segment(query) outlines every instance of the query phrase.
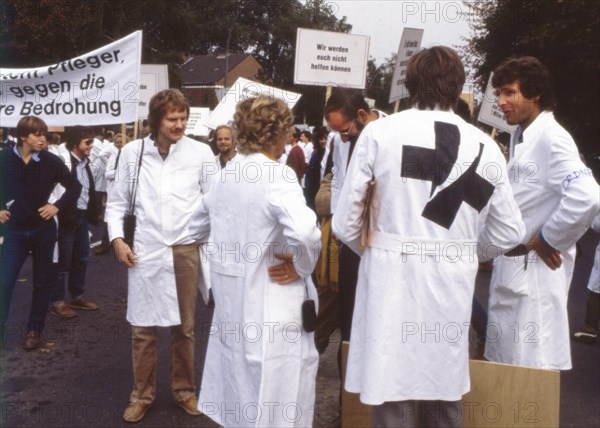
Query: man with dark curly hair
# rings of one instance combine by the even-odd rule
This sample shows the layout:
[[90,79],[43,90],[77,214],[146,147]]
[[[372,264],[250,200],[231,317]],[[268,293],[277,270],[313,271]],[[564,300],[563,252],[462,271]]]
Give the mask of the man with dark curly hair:
[[599,208],[599,190],[591,171],[580,159],[577,147],[571,136],[555,119],[552,111],[555,105],[555,100],[550,73],[540,61],[533,57],[509,58],[495,69],[492,82],[498,97],[498,104],[509,124],[519,126],[511,137],[508,166],[510,183],[525,223],[526,233],[520,245],[504,257],[496,259],[490,287],[488,330],[502,332],[497,335],[488,335],[485,354],[487,360],[542,369],[567,370],[571,368],[567,299],[575,261],[575,244],[589,227]]

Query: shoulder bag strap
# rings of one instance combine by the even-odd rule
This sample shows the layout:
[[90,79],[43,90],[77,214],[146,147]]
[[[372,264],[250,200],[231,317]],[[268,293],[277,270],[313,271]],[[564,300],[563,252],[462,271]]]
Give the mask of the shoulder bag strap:
[[145,139],[142,139],[142,144],[139,156],[137,168],[137,171],[135,179],[133,183],[133,194],[130,205],[129,213],[132,214],[134,213],[135,201],[136,203],[137,189],[139,184],[139,180],[140,172],[142,164],[142,160],[145,144]]

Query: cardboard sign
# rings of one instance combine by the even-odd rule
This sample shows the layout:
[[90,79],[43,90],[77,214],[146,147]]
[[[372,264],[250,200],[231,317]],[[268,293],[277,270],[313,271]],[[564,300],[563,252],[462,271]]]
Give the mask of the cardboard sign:
[[399,100],[410,97],[405,85],[407,67],[409,58],[420,50],[422,40],[424,31],[423,29],[408,28],[404,28],[400,42],[390,91],[389,104]]
[[210,115],[210,108],[203,108],[191,107],[186,129],[185,133],[186,135],[205,136],[209,136],[210,129],[205,125]]
[[50,126],[89,125],[114,124],[136,121],[137,115],[142,36],[142,31],[136,31],[130,35],[92,52],[48,66],[26,69],[0,69],[0,121],[3,127],[14,127],[21,117],[31,115],[40,117]]
[[366,84],[367,63],[369,50],[369,36],[355,35],[298,28],[297,33],[294,80],[296,84],[337,86],[352,88],[364,89]]
[[[560,392],[560,372],[551,370],[534,369],[471,359],[469,363],[471,391],[463,396],[460,410],[463,428],[512,428],[516,427],[543,428],[557,428],[559,424]],[[371,407],[362,403],[358,394],[350,393],[344,389],[342,393],[342,428],[368,428],[372,426]],[[349,342],[342,342],[342,385],[345,378],[349,346]]]
[[168,71],[168,66],[165,64],[142,64],[140,69],[139,90],[138,119],[141,120],[147,119],[148,115],[148,104],[152,96],[161,91],[169,88]]
[[504,132],[510,133],[517,129],[516,125],[510,125],[505,121],[503,113],[497,104],[496,100],[497,98],[494,92],[494,89],[492,85],[492,80],[493,72],[489,78],[484,97],[481,106],[478,118],[478,121],[484,123]]
[[278,98],[286,102],[286,103],[291,110],[302,95],[300,94],[273,87],[268,86],[242,78],[238,78],[231,88],[227,92],[210,116],[206,124],[207,127],[214,129],[220,125],[226,125],[233,121],[233,118],[237,104],[241,101],[248,98],[258,96],[266,96],[274,98]]

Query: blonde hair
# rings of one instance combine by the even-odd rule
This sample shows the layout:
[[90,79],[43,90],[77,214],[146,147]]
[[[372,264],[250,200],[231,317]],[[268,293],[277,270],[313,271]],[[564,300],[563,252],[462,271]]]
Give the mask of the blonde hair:
[[238,152],[245,154],[256,153],[261,151],[272,152],[274,147],[283,139],[289,139],[291,135],[293,127],[293,116],[285,102],[279,99],[262,96],[249,98],[238,103],[234,117],[233,128],[236,134],[237,147]]

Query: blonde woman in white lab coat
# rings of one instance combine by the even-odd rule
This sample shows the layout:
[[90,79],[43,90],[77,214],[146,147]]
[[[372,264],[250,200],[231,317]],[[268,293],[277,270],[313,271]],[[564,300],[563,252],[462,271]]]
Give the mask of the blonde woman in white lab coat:
[[318,356],[314,343],[314,333],[308,333],[302,329],[301,307],[307,298],[316,299],[316,292],[310,276],[315,266],[320,249],[320,232],[316,225],[316,216],[306,205],[301,188],[292,169],[277,162],[291,133],[294,118],[283,101],[266,98],[253,98],[241,102],[237,107],[234,126],[241,160],[226,165],[192,221],[191,235],[203,241],[208,237],[207,212],[210,220],[210,237],[207,244],[215,309],[202,381],[199,409],[216,422],[227,427],[237,426],[310,427],[313,420]]

